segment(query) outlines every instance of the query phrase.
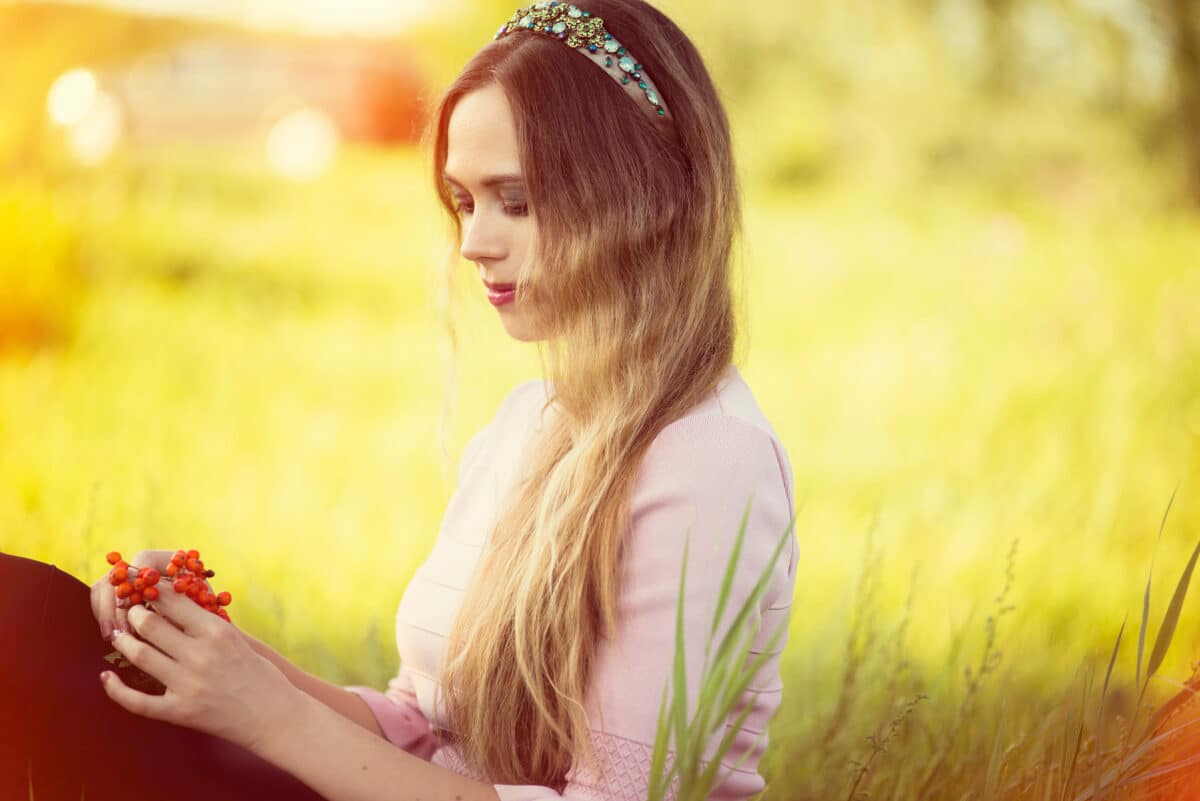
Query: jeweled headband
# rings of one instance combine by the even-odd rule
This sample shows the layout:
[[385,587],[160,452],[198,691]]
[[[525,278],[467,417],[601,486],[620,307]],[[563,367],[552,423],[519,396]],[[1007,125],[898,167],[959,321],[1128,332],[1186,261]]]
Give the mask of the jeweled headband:
[[527,29],[546,34],[563,41],[588,56],[628,90],[641,91],[659,116],[663,116],[667,113],[656,88],[637,61],[629,54],[624,46],[605,30],[603,20],[573,5],[553,0],[519,8],[505,24],[501,26],[493,38],[497,39],[518,30]]

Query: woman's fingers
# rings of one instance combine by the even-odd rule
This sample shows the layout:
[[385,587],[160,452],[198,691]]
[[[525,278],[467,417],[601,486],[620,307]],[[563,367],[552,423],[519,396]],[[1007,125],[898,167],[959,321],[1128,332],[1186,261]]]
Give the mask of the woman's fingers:
[[101,635],[105,640],[110,639],[116,623],[116,602],[114,589],[109,579],[111,575],[111,570],[90,587],[90,599],[93,615],[97,622]]
[[115,633],[112,642],[114,647],[127,659],[136,666],[168,686],[175,683],[174,670],[177,666],[176,661],[152,644],[124,631]]
[[[116,604],[114,599],[114,620],[116,629],[126,632],[131,632],[128,622],[128,610]],[[115,591],[114,596],[115,599]]]
[[101,635],[105,640],[110,638],[114,627],[116,606],[113,589],[105,577],[91,586],[90,598],[93,614],[99,626]]
[[[93,614],[97,621],[102,637],[109,640],[114,630],[131,631],[128,615],[130,607],[118,604],[114,588],[108,580],[111,571],[92,586],[90,596]],[[158,571],[166,580],[165,570],[175,552],[168,550],[144,550],[135,555],[129,564],[132,573],[142,567],[151,567]]]

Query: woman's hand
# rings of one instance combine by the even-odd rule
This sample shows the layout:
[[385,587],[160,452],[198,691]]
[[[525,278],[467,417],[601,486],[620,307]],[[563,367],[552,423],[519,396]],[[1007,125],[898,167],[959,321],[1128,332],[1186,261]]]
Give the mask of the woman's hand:
[[229,740],[259,754],[266,743],[286,730],[290,714],[301,706],[302,694],[276,666],[256,653],[235,626],[167,587],[152,604],[154,611],[138,605],[129,610],[128,620],[135,634],[115,632],[112,645],[137,667],[156,678],[167,688],[163,695],[149,695],[130,688],[108,670],[100,677],[109,698],[134,714],[202,731]]
[[[110,638],[114,630],[121,629],[128,631],[127,616],[129,610],[118,607],[115,590],[109,581],[110,569],[101,579],[92,585],[90,595],[92,611],[100,627],[101,636],[106,640]],[[143,550],[134,556],[130,564],[137,567],[149,566],[165,576],[166,567],[175,551],[165,550]]]

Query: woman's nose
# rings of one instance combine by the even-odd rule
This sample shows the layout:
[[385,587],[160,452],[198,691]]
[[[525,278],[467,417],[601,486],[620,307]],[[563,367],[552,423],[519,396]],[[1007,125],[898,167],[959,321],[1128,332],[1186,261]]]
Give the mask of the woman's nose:
[[506,255],[501,226],[485,212],[481,213],[477,211],[464,221],[463,239],[460,254],[466,260],[476,262],[501,259]]

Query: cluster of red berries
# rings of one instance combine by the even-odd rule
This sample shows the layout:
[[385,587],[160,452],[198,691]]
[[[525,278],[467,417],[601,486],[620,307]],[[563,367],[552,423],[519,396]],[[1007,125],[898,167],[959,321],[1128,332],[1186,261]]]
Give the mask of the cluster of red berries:
[[[205,568],[198,551],[194,550],[177,550],[165,569],[166,577],[173,579],[172,587],[176,592],[185,594],[195,602],[230,623],[230,617],[223,607],[231,604],[231,594],[226,591],[214,594],[208,587],[206,579],[215,576],[214,570]],[[114,566],[109,575],[109,582],[115,587],[119,606],[126,608],[159,598],[158,584],[163,576],[156,569],[149,567],[136,568],[136,575],[131,575],[132,566],[123,560],[119,552],[114,551],[107,554],[107,561]]]

